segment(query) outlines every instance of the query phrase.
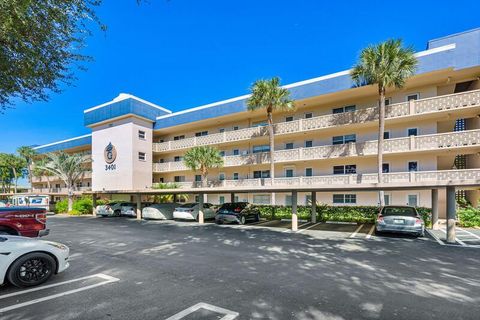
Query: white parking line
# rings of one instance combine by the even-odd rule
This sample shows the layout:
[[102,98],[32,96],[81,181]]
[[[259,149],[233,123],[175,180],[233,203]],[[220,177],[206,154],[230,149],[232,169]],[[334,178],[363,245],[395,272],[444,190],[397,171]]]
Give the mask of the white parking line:
[[458,229],[470,235],[471,236],[472,236],[477,239],[480,240],[480,236],[477,235],[469,231],[458,227]]
[[370,239],[374,231],[375,227],[375,225],[373,225],[366,236],[366,239]]
[[441,245],[445,245],[445,243],[437,237],[435,233],[427,229],[424,230],[431,236]]
[[365,224],[361,224],[350,236],[350,238],[354,238],[363,227],[364,225]]
[[306,230],[308,230],[318,225],[319,224],[321,223],[319,222],[317,223],[316,223],[306,228],[299,230],[298,233],[300,233]]
[[43,286],[12,293],[0,296],[0,299],[3,299],[24,294],[37,291],[59,286],[97,277],[106,280],[101,282],[76,289],[70,290],[56,294],[35,299],[22,303],[16,304],[6,307],[0,309],[0,313],[1,313],[17,309],[23,307],[64,296],[83,291],[91,289],[110,283],[116,282],[120,280],[120,279],[108,275],[102,274],[95,274],[93,275],[79,278],[66,281]]
[[[459,237],[455,237],[455,241],[459,243],[462,246],[467,246],[464,242],[459,239],[457,238]],[[447,231],[445,229],[441,228],[440,230],[447,235]]]
[[239,313],[219,307],[214,306],[206,303],[199,303],[182,311],[164,320],[180,320],[193,313],[200,309],[204,309],[224,315],[220,320],[232,320],[238,317]]

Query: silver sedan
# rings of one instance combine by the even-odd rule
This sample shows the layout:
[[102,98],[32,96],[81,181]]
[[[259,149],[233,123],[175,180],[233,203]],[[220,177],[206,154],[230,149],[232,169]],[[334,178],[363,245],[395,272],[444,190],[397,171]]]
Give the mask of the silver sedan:
[[406,233],[423,237],[425,228],[423,219],[422,218],[414,207],[406,206],[384,206],[376,218],[375,229],[377,233],[385,232],[400,233]]

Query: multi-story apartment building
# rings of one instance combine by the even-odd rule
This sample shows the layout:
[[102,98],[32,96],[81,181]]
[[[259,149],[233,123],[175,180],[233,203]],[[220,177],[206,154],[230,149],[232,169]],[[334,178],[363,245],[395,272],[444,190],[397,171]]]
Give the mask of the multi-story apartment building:
[[[92,157],[92,172],[86,176],[79,189],[90,188],[95,192],[106,193],[150,192],[153,183],[174,181],[194,197],[200,186],[198,173],[190,171],[182,161],[186,151],[194,146],[209,145],[216,146],[224,157],[225,167],[210,171],[208,201],[215,203],[230,201],[231,192],[235,192],[235,199],[258,203],[270,203],[271,191],[276,191],[275,203],[289,205],[292,201],[292,190],[298,191],[298,204],[309,203],[314,189],[316,201],[327,204],[339,204],[374,205],[378,203],[376,190],[367,188],[377,183],[376,160],[378,122],[376,117],[377,95],[375,86],[355,87],[347,71],[287,85],[296,104],[296,112],[275,113],[275,178],[273,187],[270,180],[268,134],[265,126],[266,116],[264,111],[248,112],[246,106],[247,95],[182,111],[174,112],[131,95],[123,94],[111,101],[84,111],[85,123],[93,132],[89,135],[36,147],[39,152],[62,150],[70,152],[90,152]],[[445,186],[456,185],[459,196],[464,196],[473,203],[477,203],[479,195],[476,184],[480,179],[480,29],[474,30],[429,41],[426,50],[416,53],[419,65],[416,73],[403,89],[388,91],[383,171],[386,203],[405,204],[430,207],[432,203],[432,186],[437,186],[440,212],[444,214]],[[34,191],[45,192],[45,180],[33,179]],[[53,182],[55,189],[63,187],[61,183]]]

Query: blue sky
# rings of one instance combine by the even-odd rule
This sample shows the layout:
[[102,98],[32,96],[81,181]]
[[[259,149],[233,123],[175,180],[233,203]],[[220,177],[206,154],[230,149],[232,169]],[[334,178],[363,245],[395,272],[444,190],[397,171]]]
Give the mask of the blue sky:
[[480,1],[458,1],[446,4],[436,1],[334,1],[327,2],[312,0],[151,0],[139,7],[134,0],[105,0],[97,13],[109,29],[105,34],[95,29],[94,35],[89,38],[84,52],[95,59],[89,63],[87,72],[78,71],[74,87],[66,87],[62,93],[52,94],[49,102],[28,104],[18,103],[11,109],[0,115],[3,138],[0,143],[0,152],[12,152],[20,145],[43,144],[88,133],[90,129],[83,127],[83,110],[110,100],[122,92],[130,93],[175,111],[246,94],[251,83],[257,79],[280,76],[284,84],[295,82],[347,69],[353,65],[362,47],[391,37],[400,38],[417,50],[424,50],[427,40],[479,27]]

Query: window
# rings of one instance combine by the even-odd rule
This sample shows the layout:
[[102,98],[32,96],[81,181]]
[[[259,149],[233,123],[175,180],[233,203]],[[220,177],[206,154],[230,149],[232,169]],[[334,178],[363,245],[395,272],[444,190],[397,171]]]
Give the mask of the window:
[[219,204],[224,204],[225,202],[225,197],[223,196],[219,196]]
[[219,180],[221,181],[225,180],[225,174],[223,173],[219,173]]
[[159,180],[160,183],[164,183],[164,179],[162,176]]
[[417,136],[418,132],[418,129],[416,128],[410,128],[408,129],[407,130],[407,136]]
[[344,144],[352,142],[356,142],[356,134],[348,134],[350,135],[340,136],[336,136],[332,137],[332,144],[335,145]]
[[412,161],[408,162],[408,170],[409,172],[414,171],[418,171],[418,163],[415,161]]
[[332,111],[333,114],[338,114],[348,112],[352,112],[356,111],[356,105],[348,105],[348,106],[336,108],[335,107]]
[[385,98],[385,106],[387,106],[391,104],[391,98],[387,98],[386,100]]
[[285,143],[285,149],[293,149],[294,147],[294,143],[290,142],[289,143]]
[[234,130],[239,130],[239,127],[238,126],[234,126],[233,129]]
[[270,204],[270,195],[253,195],[253,203],[256,204]]
[[196,138],[197,137],[204,136],[208,135],[208,131],[203,131],[195,133]]
[[146,135],[145,131],[140,130],[139,129],[138,134],[139,139],[145,140],[146,136]]
[[146,153],[144,152],[138,152],[138,159],[141,161],[145,161],[146,159]]
[[219,131],[219,133],[221,133],[225,132],[225,129],[224,128],[220,128]]
[[383,138],[386,139],[390,139],[390,132],[388,131],[384,131]]
[[305,142],[305,148],[309,148],[313,147],[313,142],[312,140],[308,140],[306,141]]
[[201,182],[202,178],[201,175],[195,175],[195,181],[197,182]]
[[385,173],[389,173],[390,167],[389,168],[389,163],[383,163],[382,166],[382,172]]
[[239,202],[239,196],[234,196],[234,202]]
[[267,126],[269,124],[265,121],[264,120],[260,121],[254,122],[252,124],[252,128],[253,127]]
[[183,157],[179,156],[175,156],[174,158],[174,162],[179,162],[183,160]]
[[77,182],[76,185],[77,188],[81,188],[83,186],[82,183],[83,182]]
[[219,151],[220,156],[224,157],[225,155],[225,151]]
[[417,93],[413,94],[411,94],[406,96],[406,101],[417,100],[419,99],[419,94]]
[[198,204],[200,197],[197,195],[195,195],[195,202],[197,202]]
[[305,198],[305,204],[307,205],[311,205],[312,203],[312,199],[311,195],[306,195]]
[[290,122],[294,120],[294,117],[292,116],[288,116],[285,118],[285,122]]
[[178,136],[174,136],[174,140],[176,141],[177,140],[181,140],[185,139],[185,135],[182,135]]
[[391,198],[390,194],[384,194],[384,204],[386,205],[390,205],[391,203]]
[[285,198],[285,205],[287,206],[291,206],[292,204],[292,195],[286,195]]
[[355,204],[356,202],[356,194],[333,194],[333,203],[336,204]]
[[313,117],[313,113],[309,112],[310,113],[305,113],[305,119],[309,119]]
[[306,168],[305,171],[305,176],[306,176],[308,177],[313,176],[313,169],[311,168]]
[[237,173],[233,173],[233,180],[238,180],[239,178],[239,174]]
[[257,146],[253,146],[252,151],[253,153],[268,152],[270,151],[270,146],[268,145],[255,145]]
[[264,178],[269,178],[270,176],[270,172],[269,170],[265,170],[263,171],[254,171],[254,177],[255,179]]
[[159,161],[159,163],[164,163],[165,161],[162,157]]
[[285,169],[285,177],[288,177],[289,178],[294,176],[294,170],[289,168],[290,169]]
[[239,153],[239,149],[234,149],[233,151],[233,155],[239,155],[240,151]]
[[338,166],[334,166],[333,169],[333,174],[356,174],[356,165],[342,165]]
[[417,205],[418,207],[418,195],[416,194],[409,194],[407,197],[407,205],[416,207]]
[[174,176],[174,182],[185,182],[185,176]]

